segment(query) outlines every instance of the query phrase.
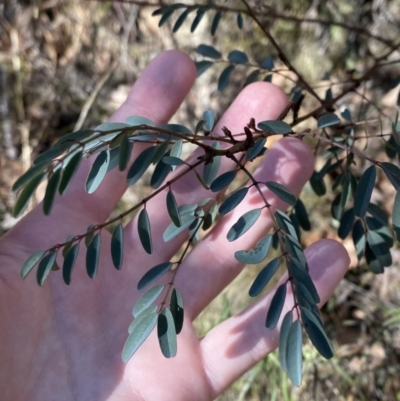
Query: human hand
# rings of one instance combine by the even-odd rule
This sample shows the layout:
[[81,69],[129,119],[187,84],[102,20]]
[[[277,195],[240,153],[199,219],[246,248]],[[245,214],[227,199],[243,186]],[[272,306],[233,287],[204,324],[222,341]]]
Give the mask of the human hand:
[[[0,373],[2,400],[69,400],[212,400],[241,375],[278,346],[278,329],[270,331],[264,327],[265,315],[272,296],[268,294],[240,314],[229,319],[212,330],[202,339],[197,338],[192,322],[210,301],[239,274],[243,266],[234,259],[234,250],[251,248],[259,237],[272,226],[267,214],[245,235],[233,244],[225,240],[228,229],[249,206],[256,207],[259,198],[250,195],[231,213],[220,220],[215,228],[187,255],[174,282],[183,297],[185,308],[184,328],[178,337],[178,355],[172,359],[164,358],[159,349],[157,337],[154,332],[125,366],[121,360],[121,352],[132,316],[130,310],[140,295],[136,290],[137,283],[144,273],[156,264],[170,260],[186,238],[183,234],[165,244],[161,235],[171,221],[165,209],[165,193],[153,198],[146,206],[151,219],[154,249],[152,255],[145,254],[139,242],[135,221],[125,227],[124,265],[120,273],[113,268],[109,252],[110,235],[103,230],[99,272],[95,280],[87,278],[83,254],[78,256],[71,285],[66,287],[57,271],[51,274],[42,288],[37,285],[32,274],[23,282],[19,275],[22,264],[33,252],[65,241],[67,235],[86,231],[88,224],[100,224],[104,222],[126,189],[125,174],[115,170],[109,173],[97,191],[90,195],[82,189],[91,163],[87,161],[81,167],[67,194],[56,200],[51,216],[44,216],[40,205],[22,219],[0,242],[0,357],[5,364]],[[177,51],[160,54],[149,66],[135,84],[126,102],[112,117],[110,121],[124,121],[129,115],[141,115],[153,120],[156,124],[166,122],[173,115],[192,85],[196,75],[194,65],[187,56]],[[262,181],[279,181],[297,195],[313,171],[313,156],[306,144],[295,138],[284,138],[270,150],[255,175]],[[216,134],[224,124],[234,132],[242,130],[252,116],[258,121],[277,118],[288,101],[280,90],[269,83],[256,83],[245,88],[215,127]],[[350,259],[341,244],[331,240],[322,240],[305,250],[311,273],[323,305],[347,270]],[[192,175],[187,175],[173,185],[178,204],[199,202],[207,193]],[[268,198],[275,207],[284,208],[284,203],[269,193]],[[284,310],[289,310],[294,304],[289,290]],[[229,166],[227,161],[220,168],[227,170]],[[135,148],[134,157],[138,155],[140,148]]]

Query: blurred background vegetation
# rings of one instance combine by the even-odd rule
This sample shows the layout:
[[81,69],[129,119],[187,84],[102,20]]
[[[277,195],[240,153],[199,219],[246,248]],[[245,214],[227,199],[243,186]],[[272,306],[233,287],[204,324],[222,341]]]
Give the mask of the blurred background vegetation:
[[[9,230],[16,222],[12,215],[15,196],[9,189],[16,178],[30,166],[30,161],[62,135],[80,127],[90,127],[106,120],[123,101],[136,78],[152,58],[162,50],[178,48],[192,55],[195,60],[203,60],[194,50],[200,43],[214,45],[225,56],[233,49],[245,51],[254,65],[270,54],[275,58],[275,69],[270,78],[288,92],[298,79],[277,57],[277,50],[254,23],[245,16],[242,30],[237,27],[237,13],[224,12],[216,36],[209,34],[213,13],[206,14],[194,33],[190,32],[191,17],[176,34],[171,32],[176,16],[159,29],[157,18],[151,16],[155,3],[136,1],[20,0],[3,0],[0,12],[0,234]],[[400,400],[400,253],[397,245],[392,250],[393,265],[378,277],[368,271],[363,261],[358,265],[352,240],[344,240],[352,259],[351,268],[332,298],[323,309],[323,317],[336,351],[334,359],[326,362],[310,344],[304,346],[304,377],[302,387],[298,389],[291,386],[274,353],[262,361],[222,395],[218,400]],[[292,63],[319,96],[327,98],[327,90],[331,89],[333,96],[347,83],[373,65],[374,60],[391,50],[386,66],[375,71],[355,90],[335,103],[334,110],[339,112],[343,106],[349,108],[359,123],[358,132],[377,135],[389,127],[399,107],[400,63],[400,2],[396,0],[310,0],[265,2],[254,0],[248,4],[260,13],[260,19]],[[236,67],[227,90],[221,93],[217,89],[218,77],[227,64],[221,61],[203,74],[173,120],[193,128],[206,109],[212,109],[219,116],[243,86],[245,79],[256,67]],[[244,308],[249,303],[248,288],[258,270],[246,269],[224,293],[212,303],[195,323],[200,336],[215,325]],[[330,204],[335,195],[329,188],[335,179],[332,175],[326,200],[320,200],[308,184],[301,195],[311,213],[312,230],[301,237],[305,246],[322,237],[335,238],[338,222],[331,217]],[[380,174],[372,199],[389,213],[393,202],[394,190]],[[374,158],[381,160],[386,158],[382,141],[367,143]],[[121,207],[140,198],[149,191],[144,180],[141,194],[128,192],[121,201]],[[302,105],[300,117],[316,109],[316,99],[307,95]],[[222,7],[244,9],[243,1],[220,1]],[[316,120],[311,116],[300,125],[313,128]],[[317,157],[317,170],[323,165],[324,159]]]

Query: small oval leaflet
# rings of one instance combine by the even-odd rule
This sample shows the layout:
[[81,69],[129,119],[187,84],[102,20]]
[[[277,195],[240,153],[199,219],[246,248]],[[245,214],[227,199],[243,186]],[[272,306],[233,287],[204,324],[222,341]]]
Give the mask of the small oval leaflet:
[[151,163],[152,157],[157,147],[151,146],[153,147],[146,148],[136,159],[131,166],[128,172],[127,177],[127,181],[129,185],[133,185],[140,179]]
[[304,204],[301,200],[302,199],[297,199],[297,201],[295,205],[295,213],[297,217],[299,224],[303,230],[307,231],[311,230],[311,224],[308,215],[307,211]]
[[249,149],[246,155],[246,159],[249,161],[251,161],[258,156],[263,149],[266,142],[266,138],[258,138],[253,147]]
[[229,83],[230,77],[232,73],[235,68],[235,65],[229,65],[223,70],[218,80],[218,91],[223,92]]
[[237,16],[237,24],[239,29],[242,29],[243,27],[243,18],[241,13],[238,13]]
[[218,28],[218,27],[222,14],[220,11],[217,11],[213,19],[211,27],[211,35],[214,36]]
[[183,24],[190,12],[190,9],[186,9],[186,10],[182,12],[180,16],[178,18],[173,27],[173,33],[176,33],[180,28]]
[[56,259],[57,253],[58,252],[52,251],[42,258],[39,263],[36,276],[38,285],[43,287],[44,282],[51,270],[53,266]]
[[50,161],[54,158],[60,155],[63,151],[64,150],[60,147],[53,147],[40,154],[33,162],[34,165],[39,165],[42,163],[46,163]]
[[174,320],[176,334],[179,334],[181,331],[183,326],[184,316],[184,312],[183,301],[182,297],[180,293],[177,289],[174,288],[171,294],[170,303],[170,310]]
[[242,63],[246,63],[249,61],[247,56],[244,52],[237,50],[232,50],[228,55],[228,60],[232,62],[242,64]]
[[355,215],[361,218],[365,216],[370,201],[376,178],[376,169],[375,164],[366,169],[359,181],[354,197],[354,211]]
[[280,135],[288,134],[292,132],[292,128],[290,125],[283,121],[275,120],[268,120],[258,123],[258,128],[271,134],[275,134]]
[[278,182],[267,181],[265,184],[269,190],[279,197],[282,200],[286,203],[291,206],[295,205],[297,201],[297,199],[286,187],[281,184],[277,183]]
[[205,13],[206,9],[204,8],[199,8],[196,13],[196,16],[193,21],[190,30],[192,34],[196,29],[198,25],[202,19]]
[[149,217],[146,209],[142,209],[140,213],[139,212],[138,223],[138,232],[140,240],[144,250],[149,254],[153,253],[152,252],[152,242]]
[[82,159],[83,153],[84,152],[78,152],[72,157],[68,163],[63,171],[60,184],[59,187],[59,193],[62,195],[66,193],[71,183],[73,178],[78,170],[80,164]]
[[267,264],[259,273],[255,279],[249,291],[249,296],[253,297],[258,296],[265,287],[267,285],[278,269],[279,265],[279,257],[276,257]]
[[[167,177],[173,170],[176,166],[173,167],[170,165],[166,163],[165,164],[162,158],[156,166],[152,175],[150,182],[151,188],[155,189],[159,188]],[[169,155],[169,152],[168,151],[166,157],[170,156]]]
[[[179,124],[174,124],[171,123],[167,124],[163,124],[159,126],[160,128],[177,133],[186,135],[193,136],[193,132],[187,127],[183,125]],[[174,139],[178,137],[172,135]],[[164,134],[162,135],[166,135],[168,134]]]
[[287,349],[287,341],[290,328],[292,324],[293,319],[293,315],[292,311],[288,311],[290,312],[287,312],[282,322],[281,329],[280,327],[279,348],[279,358],[280,364],[283,370],[287,371],[286,361],[287,357],[286,353]]
[[249,211],[242,215],[237,221],[230,229],[227,234],[227,238],[229,242],[234,241],[239,238],[247,232],[255,223],[258,219],[261,213],[261,208],[257,208]]
[[392,184],[396,191],[397,191],[400,186],[400,169],[395,165],[391,163],[387,162],[383,162],[382,161],[381,166],[387,177]]
[[229,171],[222,174],[216,178],[214,180],[210,185],[210,190],[213,192],[218,192],[225,188],[232,183],[232,182],[236,177],[237,172],[235,171]]
[[205,122],[204,127],[205,130],[209,132],[211,132],[214,127],[215,121],[215,119],[214,114],[212,110],[208,110],[203,113],[203,118]]
[[171,240],[185,230],[195,221],[196,217],[192,214],[185,215],[185,216],[181,214],[181,224],[180,226],[176,226],[174,222],[173,222],[168,226],[163,235],[163,238],[165,242],[167,242]]
[[338,236],[343,240],[350,234],[355,218],[354,210],[355,209],[351,208],[346,211],[343,214],[340,220],[340,224],[338,230]]
[[79,243],[75,243],[77,244],[72,245],[70,249],[68,251],[64,259],[62,270],[62,274],[65,284],[70,285],[71,281],[71,276],[74,265],[79,252]]
[[119,163],[118,163],[120,171],[124,171],[126,168],[130,160],[132,152],[133,146],[133,142],[130,141],[127,135],[123,135],[122,141],[119,148]]
[[284,283],[279,286],[274,295],[271,302],[267,315],[265,324],[267,328],[271,330],[275,328],[279,320],[283,307],[286,297],[286,283]]
[[139,314],[131,323],[128,328],[128,332],[130,335],[135,328],[135,321],[139,319],[140,318],[141,319],[145,316],[150,314],[154,314],[157,313],[158,309],[158,306],[156,305],[150,305]]
[[181,225],[181,219],[178,206],[174,195],[172,191],[170,190],[169,190],[166,197],[167,210],[170,217],[173,223],[174,223],[176,227],[180,227]]
[[174,320],[171,312],[168,308],[164,308],[158,317],[157,332],[160,347],[163,354],[166,358],[171,358],[176,356],[177,350],[177,341]]
[[159,284],[152,287],[140,297],[133,308],[132,313],[132,315],[136,318],[147,308],[157,299],[164,289],[166,287],[163,285]]
[[336,114],[332,113],[329,113],[325,114],[319,118],[317,124],[318,128],[325,128],[327,127],[336,125],[340,123],[340,119]]
[[141,291],[145,289],[160,278],[172,267],[172,263],[170,262],[165,262],[155,266],[152,268],[147,272],[145,274],[140,280],[137,286],[137,290]]
[[393,227],[397,240],[400,241],[400,191],[397,191],[394,202],[392,214],[393,222]]
[[112,234],[111,241],[111,255],[114,267],[118,270],[122,269],[123,255],[123,231],[122,224],[118,224],[114,229]]
[[138,317],[133,323],[131,328],[131,332],[123,348],[122,353],[122,359],[124,363],[127,363],[129,360],[150,334],[156,325],[158,318],[157,313],[151,313],[149,314],[144,314],[142,317]]
[[266,257],[269,251],[271,245],[272,239],[272,235],[267,235],[259,240],[253,249],[247,250],[236,251],[234,255],[235,259],[241,263],[250,264],[257,264],[263,261]]
[[261,67],[270,71],[272,71],[274,68],[274,63],[273,59],[271,55],[267,55],[269,56],[265,57],[261,64]]
[[49,215],[53,206],[55,198],[58,188],[61,176],[61,169],[59,169],[53,173],[49,180],[46,188],[45,195],[43,201],[43,211],[45,215]]
[[307,289],[310,293],[315,303],[320,303],[320,298],[317,291],[315,286],[310,276],[306,270],[305,270],[300,261],[296,260],[298,259],[291,258],[288,264],[289,273],[296,281],[302,283]]
[[[213,182],[217,175],[221,162],[221,156],[215,156],[209,163],[204,165],[203,178],[206,185],[210,185]],[[212,144],[212,148],[217,150],[221,150],[221,146],[219,142],[217,141]]]
[[200,44],[196,49],[196,51],[197,53],[210,58],[217,59],[221,58],[221,53],[212,46],[203,44]]
[[240,204],[247,194],[249,189],[248,187],[244,187],[239,189],[228,196],[223,202],[219,208],[219,212],[221,215],[225,215],[230,212],[234,209]]
[[308,335],[311,341],[320,354],[325,358],[328,359],[332,358],[334,354],[332,347],[327,337],[323,327],[320,322],[313,314],[311,311],[305,308],[301,308],[301,315],[303,324]]
[[17,191],[22,188],[26,184],[39,174],[43,174],[43,170],[47,167],[47,162],[45,162],[38,165],[33,166],[22,175],[16,180],[12,187],[12,191]]
[[38,251],[34,253],[26,260],[21,269],[21,273],[20,274],[22,279],[25,279],[30,272],[43,256],[45,253],[45,251]]
[[164,163],[171,166],[177,166],[185,164],[185,162],[181,159],[177,157],[171,156],[164,156],[162,160],[163,162]]
[[169,143],[170,142],[166,141],[157,146],[152,156],[151,161],[154,165],[159,163],[159,162],[168,152]]
[[86,191],[90,194],[94,192],[98,187],[102,181],[106,174],[110,160],[110,152],[107,150],[103,150],[96,158],[88,175],[86,182]]
[[207,69],[213,65],[213,62],[211,61],[203,60],[201,61],[195,62],[195,65],[197,73],[197,77],[198,77],[204,73]]
[[95,234],[87,249],[86,258],[86,268],[88,276],[93,279],[95,278],[97,274],[99,261],[100,251],[101,240],[100,233],[96,233],[98,234]]
[[292,383],[296,386],[300,386],[302,378],[302,333],[301,324],[298,320],[292,323],[290,327],[287,340],[286,359],[287,372],[290,379]]
[[19,217],[27,207],[31,198],[40,182],[46,177],[46,173],[41,173],[30,180],[26,186],[23,189],[19,195],[14,207],[13,214],[14,217]]

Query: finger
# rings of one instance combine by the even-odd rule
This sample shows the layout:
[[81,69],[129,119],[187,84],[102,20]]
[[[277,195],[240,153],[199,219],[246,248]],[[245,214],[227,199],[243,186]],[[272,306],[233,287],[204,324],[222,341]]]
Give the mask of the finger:
[[[278,347],[280,321],[276,329],[269,331],[264,324],[269,305],[276,290],[272,290],[263,298],[238,315],[227,320],[209,332],[201,342],[201,347],[204,364],[213,392],[212,396],[214,398],[258,362]],[[321,300],[320,307],[327,301],[346,272],[350,262],[348,254],[344,247],[334,240],[321,240],[306,249],[305,254],[308,261],[310,275],[315,284]],[[281,314],[282,318],[294,305],[291,291],[289,287],[284,308]],[[282,281],[287,279],[286,275]]]
[[[67,235],[76,233],[86,229],[87,225],[102,223],[109,215],[127,188],[126,173],[115,169],[108,173],[96,192],[89,194],[84,191],[84,184],[94,158],[90,158],[82,164],[67,194],[57,198],[51,215],[45,218],[42,212],[42,205],[38,206],[21,221],[13,231],[18,237],[18,241],[26,241],[30,244],[34,242],[43,246],[43,238],[34,235],[40,221],[42,232],[51,232],[53,237],[49,238],[48,245],[52,244],[56,241],[64,240]],[[167,51],[156,57],[143,72],[134,85],[126,101],[116,113],[111,117],[110,121],[124,121],[128,116],[137,115],[149,118],[157,124],[167,122],[182,102],[193,84],[196,74],[193,62],[186,54],[178,51]],[[133,157],[137,156],[140,151],[139,146],[134,148]]]
[[[219,121],[214,130],[213,137],[222,134],[221,128],[226,125],[233,133],[242,132],[244,127],[252,117],[259,121],[267,119],[276,119],[287,104],[287,99],[282,90],[271,84],[260,82],[247,86],[238,96]],[[162,236],[171,221],[166,209],[166,197],[167,191],[164,191],[146,203],[146,208],[150,216],[154,249],[152,257],[158,258],[158,262],[153,259],[154,263],[166,261],[176,252],[187,237],[187,233],[184,233],[165,244]],[[171,185],[172,190],[179,205],[198,203],[207,197],[213,196],[211,192],[204,189],[192,171]],[[138,237],[137,228],[137,218],[126,227],[129,248],[134,250],[135,254],[143,253]],[[222,158],[219,174],[232,168],[233,162],[227,158]],[[198,156],[204,154],[203,150],[198,150],[188,159],[195,162]],[[180,173],[185,167],[176,171],[173,177]],[[202,175],[203,170],[202,166],[196,170]]]
[[[235,251],[250,249],[260,237],[266,234],[272,228],[272,221],[270,213],[267,209],[263,209],[262,213],[255,225],[245,234],[234,242],[228,242],[227,234],[232,225],[246,212],[253,209],[263,207],[265,204],[254,186],[236,209],[218,222],[216,226],[188,256],[185,260],[177,276],[176,285],[182,291],[185,302],[185,309],[193,319],[239,274],[244,265],[238,262],[234,257]],[[284,138],[276,143],[268,152],[262,164],[253,175],[260,182],[272,181],[279,182],[289,189],[293,194],[298,195],[313,172],[313,155],[310,148],[303,142],[294,138]],[[262,184],[261,188],[268,202],[273,206],[271,210],[288,208],[286,204],[273,194]]]

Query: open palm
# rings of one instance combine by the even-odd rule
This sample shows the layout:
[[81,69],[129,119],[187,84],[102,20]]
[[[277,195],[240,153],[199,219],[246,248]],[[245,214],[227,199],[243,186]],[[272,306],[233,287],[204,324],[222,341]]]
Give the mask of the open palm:
[[[165,206],[165,193],[148,202],[147,207],[151,220],[154,249],[152,255],[145,254],[139,242],[134,220],[125,227],[124,260],[122,271],[113,269],[109,251],[110,235],[103,230],[99,272],[95,280],[88,279],[85,270],[84,253],[79,254],[70,286],[64,285],[59,272],[51,273],[43,288],[37,285],[33,274],[23,282],[19,275],[21,266],[28,256],[38,250],[45,250],[57,243],[62,243],[69,234],[84,233],[89,224],[99,224],[104,222],[126,189],[126,182],[123,172],[111,171],[94,195],[85,194],[83,186],[90,164],[89,160],[81,168],[68,193],[57,199],[50,217],[43,216],[40,205],[29,213],[0,242],[0,355],[3,366],[0,372],[1,400],[69,400],[212,400],[242,374],[275,348],[278,342],[278,329],[269,332],[263,324],[271,296],[267,295],[242,313],[219,325],[202,339],[198,339],[191,322],[217,294],[238,275],[243,267],[233,258],[234,250],[249,248],[271,225],[267,213],[250,231],[232,245],[226,239],[226,232],[242,212],[259,201],[257,196],[248,196],[237,209],[221,220],[187,257],[181,267],[175,282],[183,297],[185,308],[184,328],[178,337],[178,355],[172,359],[164,358],[159,349],[156,334],[152,334],[127,364],[121,361],[121,352],[132,317],[131,308],[140,295],[136,290],[137,282],[145,272],[156,264],[170,260],[185,240],[185,233],[166,243],[162,241],[162,233],[170,222]],[[111,121],[123,121],[128,115],[142,115],[158,123],[166,122],[175,112],[193,84],[196,69],[190,59],[180,52],[170,51],[159,55],[149,66],[136,83],[124,105],[112,117]],[[260,180],[280,181],[297,195],[313,171],[313,156],[307,146],[297,139],[287,138],[275,144],[256,173]],[[286,105],[286,98],[279,89],[268,83],[255,83],[244,89],[214,129],[216,136],[225,124],[234,132],[240,132],[252,116],[257,121],[276,118]],[[348,256],[341,244],[325,239],[313,245],[306,251],[311,273],[323,304],[330,295],[348,267]],[[191,174],[176,182],[173,187],[178,204],[200,202],[207,193]],[[267,193],[274,207],[284,208],[285,204]],[[292,298],[289,293],[285,308],[291,308]],[[226,160],[219,171],[227,170],[230,166]],[[134,149],[134,158],[140,151],[139,147]]]

